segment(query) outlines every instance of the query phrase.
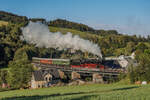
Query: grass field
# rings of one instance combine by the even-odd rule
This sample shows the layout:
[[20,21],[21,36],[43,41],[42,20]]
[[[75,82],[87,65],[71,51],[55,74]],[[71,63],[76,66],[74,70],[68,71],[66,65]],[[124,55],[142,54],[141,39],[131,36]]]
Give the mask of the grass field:
[[95,84],[91,85],[73,86],[56,87],[44,88],[38,89],[20,90],[14,90],[10,91],[0,92],[0,98],[3,100],[150,100],[150,85],[120,85],[114,84],[108,85]]
[[95,34],[94,34],[87,32],[82,32],[77,30],[65,28],[53,27],[51,26],[49,27],[51,32],[60,32],[64,34],[68,32],[70,32],[74,35],[78,35],[83,38],[87,38],[88,37],[93,38],[98,37],[96,38],[101,38],[101,37]]
[[9,24],[7,23],[9,22],[1,21],[0,19],[0,26],[5,25]]

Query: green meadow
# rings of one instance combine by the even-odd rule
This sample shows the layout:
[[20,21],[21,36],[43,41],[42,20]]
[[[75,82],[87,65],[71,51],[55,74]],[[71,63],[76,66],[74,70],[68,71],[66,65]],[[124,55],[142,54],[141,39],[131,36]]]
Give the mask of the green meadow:
[[109,84],[93,84],[89,85],[71,86],[53,87],[46,88],[34,89],[15,90],[0,92],[0,98],[3,100],[150,100],[150,85],[127,85]]

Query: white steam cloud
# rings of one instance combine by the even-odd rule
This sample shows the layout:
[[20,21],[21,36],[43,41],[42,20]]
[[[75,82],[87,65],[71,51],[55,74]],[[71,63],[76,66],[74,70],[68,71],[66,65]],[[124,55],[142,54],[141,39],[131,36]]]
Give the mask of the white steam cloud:
[[36,22],[30,22],[26,27],[22,28],[23,36],[20,38],[22,39],[28,42],[28,43],[35,44],[36,44],[37,47],[55,48],[63,49],[70,48],[71,48],[75,50],[81,50],[83,52],[88,52],[98,56],[102,58],[102,56],[100,48],[98,45],[93,43],[88,40],[83,39],[78,36],[79,35],[75,35],[73,36],[70,32],[66,32],[68,33],[64,35],[62,33],[58,32],[52,33],[54,32],[50,32],[48,26],[47,26],[44,24],[38,22],[34,23]]

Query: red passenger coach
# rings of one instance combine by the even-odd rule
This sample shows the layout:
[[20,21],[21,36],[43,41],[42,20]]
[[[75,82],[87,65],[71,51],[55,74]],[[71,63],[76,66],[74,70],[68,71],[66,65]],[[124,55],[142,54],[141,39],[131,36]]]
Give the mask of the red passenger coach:
[[52,60],[48,60],[44,59],[46,60],[40,60],[40,63],[47,64],[52,64]]

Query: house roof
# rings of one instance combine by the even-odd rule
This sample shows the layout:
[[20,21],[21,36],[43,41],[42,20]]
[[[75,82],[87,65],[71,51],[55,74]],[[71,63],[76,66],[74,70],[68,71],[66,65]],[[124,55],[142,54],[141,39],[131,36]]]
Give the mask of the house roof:
[[60,78],[60,77],[59,73],[57,69],[53,69],[49,72],[55,77],[53,78]]
[[54,68],[50,68],[52,69],[46,70],[41,71],[43,72],[43,76],[44,76],[49,73],[50,74],[54,77],[52,78],[60,78],[60,76],[58,70]]
[[42,76],[42,72],[40,71],[34,71],[33,74],[36,82],[37,81],[44,81],[44,77]]
[[54,77],[52,78],[60,78],[60,77],[59,73],[57,69],[50,69],[48,70],[42,70],[34,71],[33,74],[35,81],[44,81],[44,77],[46,74],[50,74]]
[[103,61],[104,66],[106,66],[110,68],[121,68],[121,67],[117,60],[107,60]]

